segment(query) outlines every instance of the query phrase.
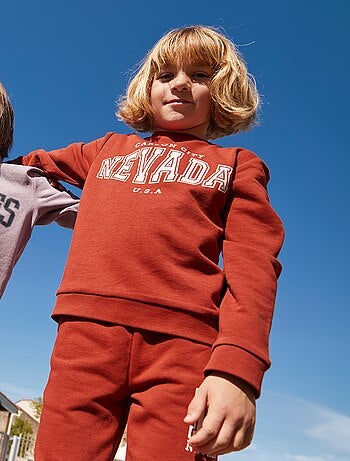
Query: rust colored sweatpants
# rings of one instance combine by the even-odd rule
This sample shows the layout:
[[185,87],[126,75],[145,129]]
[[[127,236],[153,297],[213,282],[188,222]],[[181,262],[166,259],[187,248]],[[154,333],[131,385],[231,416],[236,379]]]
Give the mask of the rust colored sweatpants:
[[185,451],[188,427],[183,421],[188,405],[203,377],[203,369],[210,356],[210,346],[172,336],[105,323],[76,318],[64,318],[60,323],[51,361],[51,371],[44,395],[44,403],[35,452],[35,461],[112,461],[127,422],[127,461],[195,461],[205,459]]

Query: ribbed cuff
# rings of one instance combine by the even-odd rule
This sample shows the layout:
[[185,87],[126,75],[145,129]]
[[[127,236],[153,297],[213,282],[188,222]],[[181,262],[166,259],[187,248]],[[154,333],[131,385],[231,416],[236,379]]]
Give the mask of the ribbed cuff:
[[239,378],[251,385],[255,392],[256,398],[260,397],[262,380],[265,372],[269,367],[266,363],[262,361],[258,358],[245,350],[235,346],[223,344],[214,347],[211,357],[204,371],[206,376],[213,372],[219,372],[226,373]]

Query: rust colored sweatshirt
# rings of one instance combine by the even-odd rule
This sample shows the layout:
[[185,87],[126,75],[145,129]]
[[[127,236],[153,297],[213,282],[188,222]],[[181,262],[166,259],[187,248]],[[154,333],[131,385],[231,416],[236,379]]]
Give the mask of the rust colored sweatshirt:
[[[268,343],[280,265],[276,258],[283,240],[283,229],[280,219],[270,205],[266,188],[269,177],[267,166],[253,153],[241,148],[223,148],[188,134],[164,132],[157,132],[145,140],[134,133],[129,135],[108,133],[102,138],[89,143],[75,143],[66,148],[50,151],[37,150],[22,158],[23,164],[38,167],[60,179],[84,189],[67,263],[53,312],[54,319],[63,314],[89,318],[176,335],[213,345],[213,352],[204,372],[221,371],[242,378],[253,386],[259,396],[263,374],[270,365]],[[223,270],[218,264],[221,251],[223,259]]]

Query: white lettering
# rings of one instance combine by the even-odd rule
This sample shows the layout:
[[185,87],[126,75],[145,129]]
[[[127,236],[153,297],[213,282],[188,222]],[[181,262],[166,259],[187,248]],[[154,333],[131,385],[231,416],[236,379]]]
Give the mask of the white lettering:
[[136,151],[132,153],[125,156],[124,156],[122,164],[120,166],[117,171],[116,171],[112,174],[111,179],[113,179],[121,181],[126,182],[127,180],[130,176],[130,171],[133,165],[133,162],[137,159],[138,155],[138,151]]
[[96,176],[97,178],[108,179],[110,178],[114,167],[124,158],[120,156],[116,156],[113,158],[107,158],[102,161],[100,169]]
[[145,142],[139,142],[135,144],[136,149],[137,148],[145,146],[159,146],[163,147],[176,148],[177,146],[176,144],[162,143],[158,143],[143,141]]
[[194,185],[201,184],[206,174],[209,169],[209,165],[207,162],[193,158],[190,158],[187,166],[183,174],[180,176],[178,181],[180,182]]
[[233,170],[233,168],[227,165],[225,165],[219,164],[216,170],[208,179],[204,181],[202,185],[205,187],[214,188],[216,183],[218,183],[219,184],[218,189],[223,192],[226,192],[228,188],[229,182],[230,177]]
[[159,183],[162,175],[164,174],[164,182],[175,182],[178,176],[177,170],[178,172],[179,163],[184,154],[180,151],[175,150],[171,150],[166,157],[156,169],[150,177],[149,183],[153,184],[155,183]]
[[[171,182],[175,182],[214,189],[216,188],[223,193],[227,192],[233,169],[230,165],[219,164],[213,173],[209,163],[201,158],[205,156],[192,153],[182,146],[178,150],[172,149],[168,152],[166,147],[160,147],[159,143],[157,147],[151,146],[143,147],[135,151],[124,156],[116,156],[102,160],[101,165],[96,177],[102,179],[112,179],[123,182],[130,181],[136,185],[153,184]],[[160,189],[140,189],[135,187],[132,192],[140,192],[144,194],[152,194],[161,193]],[[181,163],[181,168],[182,174],[179,173]]]
[[137,172],[132,182],[139,184],[143,184],[146,182],[149,171],[152,165],[153,165],[157,158],[164,154],[165,148],[155,148],[147,147],[149,148],[144,148],[139,151],[139,160]]

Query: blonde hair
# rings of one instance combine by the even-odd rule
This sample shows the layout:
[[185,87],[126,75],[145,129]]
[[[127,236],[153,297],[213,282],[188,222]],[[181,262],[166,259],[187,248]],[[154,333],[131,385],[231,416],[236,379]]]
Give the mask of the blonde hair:
[[153,113],[150,98],[151,87],[154,76],[164,65],[174,61],[174,56],[179,62],[190,63],[203,63],[210,66],[213,70],[210,87],[212,100],[211,117],[207,131],[207,139],[213,139],[247,130],[256,122],[259,105],[259,94],[254,79],[248,72],[244,60],[232,41],[213,28],[205,26],[192,26],[172,30],[160,39],[145,57],[134,77],[130,82],[125,96],[119,100],[119,110],[115,115],[136,130],[143,132],[152,131]]
[[0,161],[7,157],[8,153],[11,148],[13,141],[14,119],[13,109],[8,96],[5,89],[0,82]]

